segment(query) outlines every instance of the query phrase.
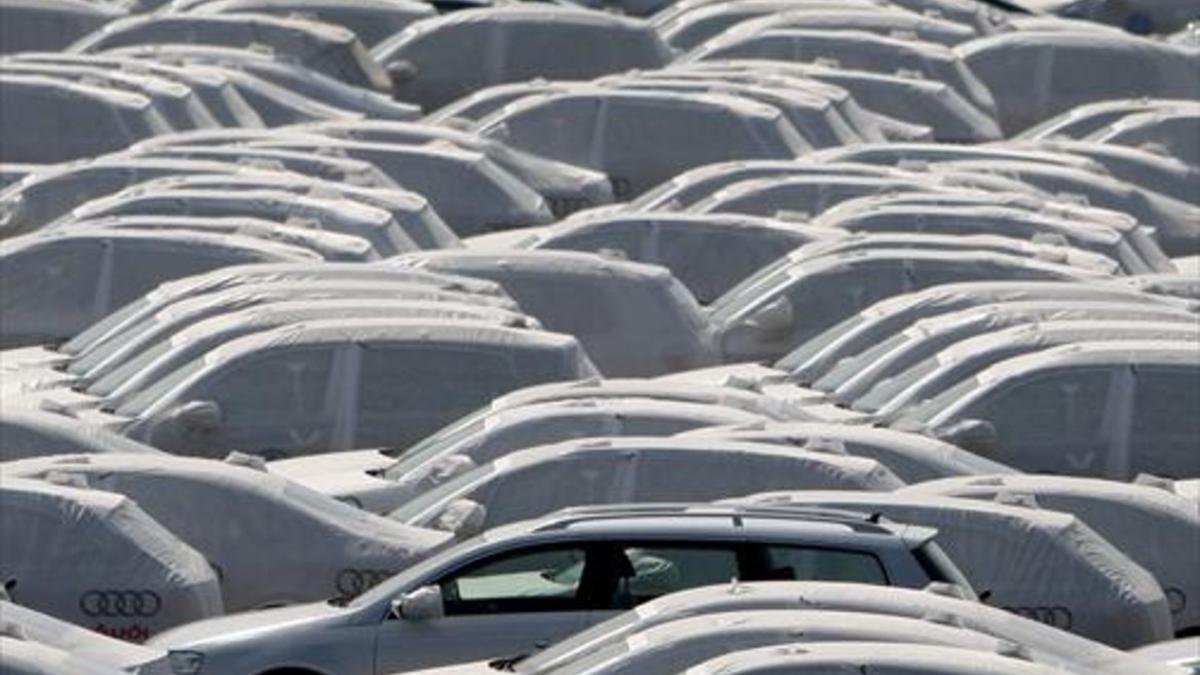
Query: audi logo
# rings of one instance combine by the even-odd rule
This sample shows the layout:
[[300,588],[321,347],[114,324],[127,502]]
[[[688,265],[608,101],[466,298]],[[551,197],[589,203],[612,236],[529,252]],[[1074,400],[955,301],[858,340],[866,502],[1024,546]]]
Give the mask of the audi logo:
[[1071,629],[1073,622],[1073,614],[1068,608],[1061,606],[1031,606],[1019,607],[1009,606],[1003,608],[1022,617],[1027,618],[1062,629]]
[[356,597],[394,575],[394,572],[387,570],[376,570],[347,568],[338,572],[335,582],[335,587],[341,598],[348,599]]
[[118,617],[122,618],[149,617],[157,615],[162,608],[162,600],[160,595],[152,590],[120,589],[104,589],[102,590],[90,590],[80,595],[79,606],[82,613],[89,617]]

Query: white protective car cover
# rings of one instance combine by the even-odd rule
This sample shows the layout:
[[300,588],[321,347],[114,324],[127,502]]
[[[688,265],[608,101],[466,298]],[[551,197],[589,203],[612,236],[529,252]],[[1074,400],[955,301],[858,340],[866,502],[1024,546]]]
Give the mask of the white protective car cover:
[[854,30],[827,30],[783,27],[758,30],[751,24],[743,24],[713,39],[689,53],[682,59],[683,63],[732,59],[769,59],[800,62],[814,61],[826,65],[883,73],[894,73],[898,70],[906,75],[922,77],[944,83],[985,114],[995,114],[997,105],[987,87],[974,75],[961,56],[953,49],[939,44],[912,39],[904,39]]
[[695,439],[712,438],[791,445],[806,450],[862,457],[876,460],[896,474],[903,481],[912,484],[944,477],[1017,473],[1013,469],[961,449],[956,446],[921,435],[884,428],[846,424],[755,422],[733,426],[712,426],[682,433],[680,437]]
[[[57,231],[25,235],[0,242],[0,283],[5,289],[0,307],[5,319],[0,329],[0,345],[25,345],[66,339],[164,282],[226,266],[253,263],[319,261],[320,257],[311,250],[242,236],[180,231],[146,232],[86,228],[75,231]],[[128,264],[130,254],[140,261],[139,265]]]
[[938,542],[980,593],[991,591],[989,603],[1122,649],[1162,640],[1174,634],[1167,598],[1155,578],[1072,514],[962,499],[812,491],[753,495],[744,501],[767,505],[823,506],[877,512],[894,521],[938,528]]
[[[552,79],[587,80],[606,74],[634,69],[657,69],[669,64],[673,53],[648,23],[604,12],[586,11],[579,8],[520,4],[507,7],[461,11],[416,23],[378,45],[372,54],[392,75],[398,99],[417,103],[428,111],[489,85],[540,78]],[[477,46],[464,54],[464,43]]]
[[160,454],[159,450],[105,430],[80,423],[67,417],[13,405],[5,405],[0,414],[0,462],[67,453],[90,453]]
[[729,498],[741,491],[769,483],[800,489],[830,489],[890,491],[904,485],[890,470],[873,460],[802,451],[790,447],[748,442],[641,437],[583,439],[533,448],[511,454],[463,474],[417,498],[389,515],[393,518],[419,526],[455,531],[462,524],[456,520],[464,505],[472,502],[483,509],[484,529],[536,517],[571,506],[641,502],[693,502]]
[[717,353],[705,331],[705,319],[694,297],[667,269],[658,266],[617,260],[594,254],[564,251],[458,252],[436,252],[411,253],[394,259],[413,268],[483,278],[500,283],[525,312],[537,318],[549,330],[575,335],[598,367],[607,376],[650,376],[716,363]]
[[[486,322],[387,318],[308,321],[238,338],[209,351],[159,384],[123,404],[115,412],[126,425],[121,433],[182,454],[220,454],[240,448],[285,456],[330,450],[412,443],[497,395],[531,384],[569,380],[595,375],[595,370],[577,341],[571,336],[539,330],[509,328]],[[238,390],[212,390],[223,376],[257,360],[257,356],[272,352],[283,357],[275,366],[292,368],[296,376],[314,365],[313,354],[346,364],[320,373],[312,381],[321,393],[290,391],[289,404],[273,407],[274,419],[245,414],[254,403],[237,399]],[[369,407],[352,404],[362,383],[384,387],[379,371],[366,372],[349,363],[370,360],[375,349],[384,350],[375,368],[405,368],[405,375],[392,371],[390,377],[409,377],[408,386],[421,388],[426,398],[406,403],[412,408],[397,409],[393,398],[365,413]],[[177,415],[197,392],[237,402],[243,426],[216,421],[206,432],[197,433]],[[479,363],[486,357],[487,372],[471,373],[473,387],[466,389],[457,384],[468,374],[454,363]],[[304,395],[331,396],[337,401],[316,411],[303,404]],[[440,370],[433,372],[429,363],[418,373],[422,362],[435,357]]]
[[77,657],[67,652],[40,643],[11,637],[0,630],[0,671],[7,675],[126,675],[128,671],[121,670],[86,658]]
[[402,30],[415,21],[435,16],[437,12],[431,4],[412,0],[184,0],[178,0],[171,5],[171,11],[185,11],[195,14],[249,12],[282,16],[297,14],[310,16],[321,22],[339,25],[353,31],[366,46],[371,47],[389,36]]
[[[49,616],[8,601],[0,600],[0,638],[36,644],[64,653],[80,662],[108,668],[118,672],[134,672],[138,675],[171,675],[172,671],[165,652],[106,637],[93,631]],[[0,664],[6,674],[10,672],[6,658],[12,655],[8,647],[0,647]],[[49,671],[55,675],[84,672],[70,669]]]
[[125,10],[116,4],[99,3],[86,0],[0,0],[0,53],[7,54],[41,50],[52,51],[64,49],[81,37],[93,31],[105,23],[125,15]]
[[1195,100],[1200,98],[1200,78],[1196,77],[1200,53],[1166,43],[1119,33],[1105,34],[1083,31],[1018,31],[982,38],[959,45],[956,50],[972,71],[993,93],[997,107],[997,117],[1007,136],[1011,136],[1079,105],[1116,98],[1175,98]]
[[[793,159],[810,149],[808,145],[777,108],[730,94],[630,91],[583,86],[569,91],[531,96],[516,101],[480,120],[475,128],[481,135],[511,144],[522,150],[607,173],[614,186],[614,196],[623,202],[690,168],[731,159]],[[562,129],[549,135],[547,128]]]
[[1040,662],[1052,664],[1082,675],[1098,673],[1160,675],[1176,672],[1166,667],[1156,668],[1122,651],[976,601],[962,598],[956,588],[936,583],[923,590],[835,582],[787,581],[783,582],[755,582],[695,588],[660,597],[570,637],[527,659],[515,670],[523,675],[541,675],[608,644],[623,641],[633,634],[678,619],[709,614],[771,610],[854,612],[869,616],[893,616],[933,620],[946,625],[955,625],[1020,645]]
[[246,48],[260,44],[280,58],[290,58],[307,67],[350,84],[382,92],[391,92],[391,83],[381,65],[372,60],[370,53],[350,30],[338,26],[296,18],[279,18],[266,15],[141,14],[113,21],[70,46],[69,51],[80,53],[98,53],[128,47],[179,43]]
[[1169,490],[1151,486],[1063,476],[1005,475],[949,478],[901,489],[898,494],[908,496],[964,497],[1072,513],[1153,575],[1162,587],[1169,602],[1177,633],[1200,628],[1200,580],[1195,572],[1200,566],[1200,514],[1194,502]]
[[375,450],[321,455],[271,462],[270,471],[375,513],[386,513],[464,472],[520,450],[574,438],[601,436],[628,436],[669,435],[690,429],[727,424],[748,424],[762,417],[726,406],[637,398],[557,400],[508,409],[465,417],[407,449],[387,451]]
[[1190,165],[1200,168],[1200,122],[1200,103],[1162,111],[1156,111],[1127,116],[1106,129],[1089,136],[1085,140],[1112,144],[1160,149]]
[[167,531],[127,497],[107,492],[67,487],[5,476],[0,491],[0,568],[5,576],[16,580],[15,600],[30,608],[114,637],[138,643],[167,628],[221,614],[223,609],[217,576],[202,555]]
[[154,108],[150,99],[144,96],[37,75],[5,73],[0,73],[0,135],[5,139],[4,162],[51,163],[69,161],[121,150],[136,141],[174,130]]
[[665,267],[688,288],[701,304],[708,304],[758,269],[825,233],[818,230],[771,220],[726,214],[624,213],[588,217],[584,215],[543,228],[512,247],[517,248],[589,251]]
[[989,653],[1008,653],[1019,649],[1016,645],[953,623],[940,623],[937,616],[926,619],[821,610],[810,611],[755,610],[746,612],[716,613],[674,620],[635,632],[622,643],[611,644],[581,659],[569,669],[575,675],[617,675],[627,673],[642,675],[675,675],[685,669],[721,655],[769,646],[833,642],[871,642],[954,647]]
[[10,463],[3,468],[5,476],[74,483],[126,495],[176,536],[202,554],[217,571],[227,613],[337,597],[352,598],[449,537],[445,533],[408,527],[364,512],[315,493],[280,476],[255,468],[253,461],[240,465],[236,456],[227,462],[179,457],[111,454],[100,456],[57,456]]
[[869,673],[873,675],[1063,675],[1069,671],[1023,661],[1019,655],[992,654],[975,650],[938,646],[868,642],[846,642],[842,643],[823,643],[770,647],[738,652],[715,658],[689,669],[686,675],[825,675],[843,672]]

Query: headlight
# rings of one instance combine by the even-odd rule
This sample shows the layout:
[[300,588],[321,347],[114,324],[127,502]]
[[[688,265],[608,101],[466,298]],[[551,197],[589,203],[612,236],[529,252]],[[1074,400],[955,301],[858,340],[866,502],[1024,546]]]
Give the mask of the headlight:
[[176,675],[196,675],[201,672],[205,655],[201,653],[192,651],[168,651],[168,661],[172,672]]

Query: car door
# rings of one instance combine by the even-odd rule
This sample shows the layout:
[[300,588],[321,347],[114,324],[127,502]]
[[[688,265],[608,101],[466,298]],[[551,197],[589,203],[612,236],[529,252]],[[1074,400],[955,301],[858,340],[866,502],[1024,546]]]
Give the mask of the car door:
[[1135,385],[1135,396],[1130,437],[1125,450],[1121,453],[1122,465],[1128,475],[1135,475],[1140,472],[1150,472],[1161,476],[1183,478],[1200,475],[1200,412],[1200,375],[1195,366],[1187,365],[1132,366]]
[[381,622],[377,641],[376,670],[380,675],[419,668],[525,653],[581,630],[594,606],[593,548],[585,544],[570,542],[527,547],[493,554],[454,568],[429,580],[441,592],[445,616],[423,620],[409,620],[393,616]]

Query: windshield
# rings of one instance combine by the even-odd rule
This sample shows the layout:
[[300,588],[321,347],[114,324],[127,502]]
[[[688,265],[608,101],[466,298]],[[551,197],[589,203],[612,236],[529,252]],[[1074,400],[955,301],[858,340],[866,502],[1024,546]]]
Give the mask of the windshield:
[[462,439],[473,435],[485,427],[485,418],[494,413],[490,404],[448,424],[416,444],[405,449],[393,448],[382,451],[386,456],[401,458],[391,469],[398,469],[403,466],[420,464],[427,458],[439,455],[442,448],[458,443]]
[[970,377],[941,392],[941,393],[914,406],[901,416],[900,420],[917,421],[923,425],[927,423],[944,410],[980,386],[975,377]]
[[842,359],[831,369],[814,383],[814,388],[824,391],[833,391],[858,374],[865,368],[874,365],[878,360],[910,340],[909,336],[903,333],[897,333],[882,342],[859,354]]
[[87,393],[99,397],[105,397],[112,393],[154,361],[171,349],[171,343],[167,340],[163,340],[141,353],[135,356],[97,380],[87,387]]
[[926,359],[920,363],[891,378],[880,381],[863,395],[854,401],[852,405],[853,409],[864,412],[874,412],[879,410],[891,401],[900,393],[939,367],[939,361],[935,357]]
[[860,314],[855,314],[805,342],[776,362],[774,367],[789,372],[804,364],[821,351],[849,332],[863,323],[866,319]]
[[432,508],[448,502],[466,491],[476,483],[480,483],[495,471],[493,465],[488,464],[466,472],[416,497],[389,514],[390,519],[402,522],[409,523]]
[[205,364],[203,359],[195,359],[147,388],[116,409],[117,414],[130,417],[135,417],[145,412],[163,396],[175,387],[197,372],[201,370]]
[[143,297],[106,316],[68,341],[60,348],[61,352],[69,354],[79,354],[91,348],[95,342],[106,336],[109,332],[151,305],[151,300],[146,297]]

